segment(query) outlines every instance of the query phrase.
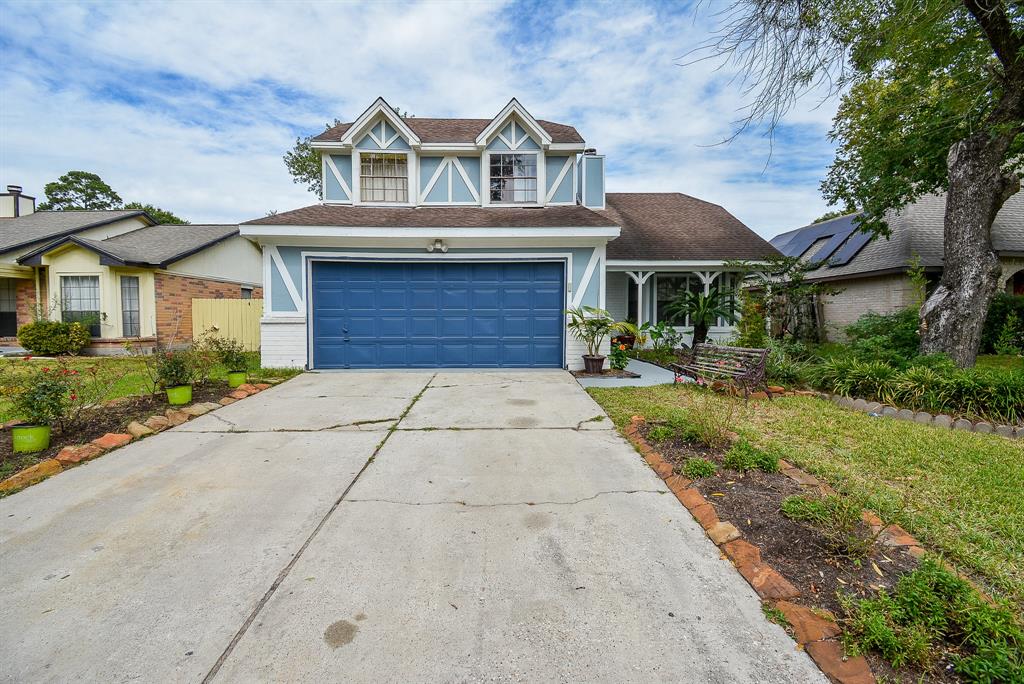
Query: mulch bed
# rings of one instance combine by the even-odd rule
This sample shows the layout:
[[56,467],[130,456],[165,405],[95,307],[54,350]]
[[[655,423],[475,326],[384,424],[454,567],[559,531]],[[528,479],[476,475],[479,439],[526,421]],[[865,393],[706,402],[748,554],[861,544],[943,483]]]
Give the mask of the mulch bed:
[[[109,433],[122,433],[131,421],[143,421],[153,414],[162,414],[170,407],[163,392],[157,394],[125,397],[113,401],[102,407],[83,411],[80,423],[64,433],[55,427],[51,432],[51,445],[47,450],[29,455],[13,453],[11,430],[0,430],[0,464],[14,458],[23,460],[27,457],[33,458],[36,462],[55,457],[65,446],[83,444]],[[192,403],[216,402],[230,391],[226,381],[209,381],[194,385]],[[32,464],[23,462],[23,467]]]
[[572,371],[573,376],[577,378],[638,378],[642,376],[637,373],[626,370],[607,369],[599,373],[590,373],[580,370]]
[[[901,550],[876,543],[870,557],[857,561],[843,557],[830,547],[825,536],[813,526],[787,518],[780,510],[782,500],[794,494],[815,494],[817,488],[802,486],[784,474],[753,471],[742,473],[722,468],[724,452],[678,439],[656,442],[648,438],[652,425],[642,423],[638,431],[678,473],[682,473],[682,466],[689,458],[700,457],[715,462],[720,469],[715,476],[697,480],[692,484],[714,508],[720,520],[731,522],[742,534],[742,538],[759,548],[763,560],[777,570],[802,593],[791,602],[811,608],[827,610],[842,620],[844,612],[836,596],[841,591],[860,599],[875,596],[880,589],[891,589],[901,576],[916,569],[920,561]],[[897,672],[877,654],[870,653],[865,655],[873,672],[878,677],[909,684],[921,681],[940,682],[962,681],[945,669],[946,663],[939,663],[929,671],[907,666]],[[868,538],[871,534],[870,527],[863,525],[860,531]]]

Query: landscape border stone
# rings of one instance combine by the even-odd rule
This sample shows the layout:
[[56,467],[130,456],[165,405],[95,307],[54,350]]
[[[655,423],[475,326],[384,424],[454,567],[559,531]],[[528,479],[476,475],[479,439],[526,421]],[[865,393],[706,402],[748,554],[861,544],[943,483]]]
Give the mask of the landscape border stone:
[[910,421],[942,429],[955,429],[997,435],[1010,439],[1024,439],[1024,426],[996,425],[984,420],[972,421],[966,418],[955,419],[947,414],[934,414],[924,411],[914,411],[904,408],[898,408],[858,398],[852,398],[837,394],[818,393],[818,397],[850,410],[901,420]]
[[[125,433],[108,433],[87,444],[71,445],[63,448],[56,457],[38,462],[0,481],[0,492],[13,493],[77,465],[115,449],[164,430],[184,423],[196,417],[256,394],[282,382],[277,378],[267,383],[245,384],[217,402],[199,402],[186,407],[166,409],[165,415],[154,415],[142,422],[133,421]],[[664,467],[671,473],[671,465],[661,459]]]

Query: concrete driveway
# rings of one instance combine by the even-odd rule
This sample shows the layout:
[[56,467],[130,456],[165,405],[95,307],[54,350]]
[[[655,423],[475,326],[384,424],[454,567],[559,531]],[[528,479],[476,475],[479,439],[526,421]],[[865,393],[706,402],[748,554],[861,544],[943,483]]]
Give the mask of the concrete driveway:
[[0,677],[5,681],[500,681],[824,682],[824,677],[780,628],[765,621],[757,597],[567,372],[473,373],[312,373],[50,479],[0,502]]

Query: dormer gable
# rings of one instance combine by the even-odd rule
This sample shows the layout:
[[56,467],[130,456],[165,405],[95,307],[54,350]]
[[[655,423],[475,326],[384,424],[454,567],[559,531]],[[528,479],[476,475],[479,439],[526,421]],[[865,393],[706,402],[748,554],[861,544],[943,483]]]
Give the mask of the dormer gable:
[[376,149],[397,149],[392,147],[400,138],[405,144],[404,150],[413,147],[418,147],[421,143],[420,139],[389,104],[382,97],[378,97],[370,107],[364,111],[348,129],[340,140],[340,144],[355,146],[359,143],[366,143],[367,138],[377,145]]
[[550,135],[525,108],[513,97],[508,104],[485,127],[476,138],[476,144],[480,147],[486,147],[492,144],[497,140],[509,149],[520,149],[523,144],[533,144],[533,149],[546,148],[551,145],[552,139]]

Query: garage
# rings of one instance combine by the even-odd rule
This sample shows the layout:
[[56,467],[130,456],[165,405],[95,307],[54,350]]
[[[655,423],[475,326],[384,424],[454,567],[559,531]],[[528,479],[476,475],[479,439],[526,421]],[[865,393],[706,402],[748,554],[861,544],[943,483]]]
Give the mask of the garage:
[[562,368],[564,352],[565,264],[561,261],[457,262],[313,261],[311,265],[311,367],[319,369],[344,368]]

